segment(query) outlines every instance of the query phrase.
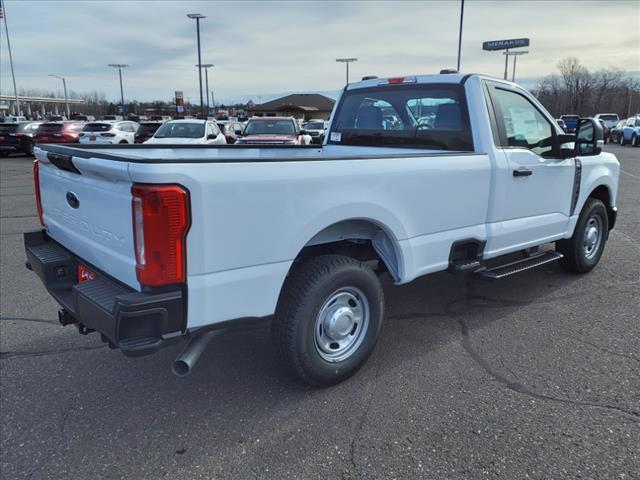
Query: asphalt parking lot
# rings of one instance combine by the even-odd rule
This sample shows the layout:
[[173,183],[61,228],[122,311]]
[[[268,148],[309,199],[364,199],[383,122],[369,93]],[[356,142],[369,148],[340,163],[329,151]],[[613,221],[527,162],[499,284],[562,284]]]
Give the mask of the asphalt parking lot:
[[404,287],[385,286],[388,304],[386,323],[374,355],[357,376],[336,387],[320,391],[294,383],[279,370],[266,328],[231,333],[214,341],[191,376],[179,380],[169,369],[181,346],[141,359],[129,359],[103,345],[96,335],[80,336],[73,327],[62,328],[56,320],[57,307],[34,274],[25,270],[21,232],[37,227],[29,157],[1,158],[1,309],[0,334],[1,478],[6,479],[357,479],[471,479],[490,478],[517,479],[640,479],[640,148],[607,146],[621,161],[618,223],[597,269],[585,276],[572,276],[554,264],[493,283],[443,273],[424,278]]

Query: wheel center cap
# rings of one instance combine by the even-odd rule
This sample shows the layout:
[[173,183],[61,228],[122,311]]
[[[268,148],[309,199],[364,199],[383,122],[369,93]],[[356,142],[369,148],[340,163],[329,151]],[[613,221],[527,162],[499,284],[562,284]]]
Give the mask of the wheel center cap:
[[354,322],[354,316],[352,310],[347,307],[340,307],[330,316],[327,319],[324,326],[324,330],[329,337],[334,340],[339,340],[347,336],[352,330]]
[[593,247],[596,244],[598,236],[598,232],[596,228],[595,227],[591,227],[587,230],[586,235],[586,242],[589,247]]

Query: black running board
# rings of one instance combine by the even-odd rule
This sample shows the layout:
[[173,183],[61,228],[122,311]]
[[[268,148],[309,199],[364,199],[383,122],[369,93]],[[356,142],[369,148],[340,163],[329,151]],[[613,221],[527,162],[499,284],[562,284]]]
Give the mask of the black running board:
[[563,258],[562,254],[555,251],[550,251],[543,253],[489,269],[482,268],[471,273],[481,278],[494,280],[495,279],[499,279],[550,263]]

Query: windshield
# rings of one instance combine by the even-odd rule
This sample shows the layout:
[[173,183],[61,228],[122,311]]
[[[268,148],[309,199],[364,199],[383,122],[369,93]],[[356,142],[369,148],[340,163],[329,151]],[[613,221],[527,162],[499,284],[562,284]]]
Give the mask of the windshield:
[[244,135],[292,135],[296,134],[296,129],[293,121],[289,120],[250,120],[245,128]]
[[204,136],[204,123],[188,122],[176,122],[174,123],[170,122],[162,125],[156,132],[154,136],[156,138],[200,138]]
[[308,122],[303,125],[304,129],[311,130],[323,130],[324,128],[324,123],[322,122]]
[[113,126],[113,124],[105,123],[89,123],[84,126],[82,130],[85,132],[95,132],[110,131]]
[[348,91],[344,94],[337,111],[329,143],[347,145],[376,146],[388,146],[469,151],[474,149],[467,111],[463,96],[463,90],[457,85],[407,85],[391,87],[386,86]]
[[617,115],[613,114],[607,114],[605,115],[600,115],[600,117],[598,117],[602,120],[609,121],[616,121],[616,123],[619,119]]

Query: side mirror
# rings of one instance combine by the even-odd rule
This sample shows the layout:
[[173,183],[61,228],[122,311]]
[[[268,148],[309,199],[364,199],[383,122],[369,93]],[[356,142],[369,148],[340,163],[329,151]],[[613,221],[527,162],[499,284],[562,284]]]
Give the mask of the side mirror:
[[217,137],[217,135],[213,134],[208,134],[207,137],[208,140],[215,140]]
[[234,132],[237,136],[241,136],[242,134],[242,130],[240,129],[236,130]]
[[300,135],[308,135],[307,131],[303,129],[300,130]]
[[580,156],[591,156],[600,154],[604,143],[604,134],[603,129],[599,122],[592,118],[580,118],[576,126],[575,155]]

